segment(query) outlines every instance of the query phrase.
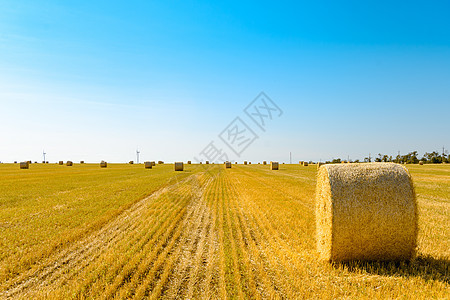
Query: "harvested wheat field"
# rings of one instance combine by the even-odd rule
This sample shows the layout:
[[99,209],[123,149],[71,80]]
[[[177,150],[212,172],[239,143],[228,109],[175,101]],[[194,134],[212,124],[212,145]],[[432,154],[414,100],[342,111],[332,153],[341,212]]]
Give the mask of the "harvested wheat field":
[[419,217],[418,222],[417,257],[410,262],[351,262],[329,263],[320,259],[316,249],[315,206],[316,168],[305,168],[297,164],[281,165],[277,173],[262,165],[238,165],[226,170],[221,164],[185,165],[183,172],[174,172],[174,164],[162,164],[150,171],[127,164],[111,164],[101,170],[96,163],[63,168],[53,165],[36,165],[25,171],[12,164],[0,164],[0,298],[38,299],[47,298],[68,299],[91,298],[150,298],[229,299],[367,298],[448,298],[450,294],[450,165],[407,165],[415,186]]

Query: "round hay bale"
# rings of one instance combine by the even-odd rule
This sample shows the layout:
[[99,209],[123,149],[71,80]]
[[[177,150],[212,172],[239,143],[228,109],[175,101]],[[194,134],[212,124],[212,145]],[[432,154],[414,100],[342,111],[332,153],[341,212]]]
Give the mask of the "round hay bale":
[[204,162],[207,164],[209,164],[209,161]]
[[129,161],[129,164],[134,164],[134,161]]
[[267,165],[267,161],[263,161],[263,165]]
[[155,161],[151,161],[151,163],[152,167],[156,165],[156,162]]
[[80,164],[84,164],[85,162],[84,161],[80,161]]
[[164,164],[164,162],[162,161],[158,161],[158,164]]
[[71,161],[67,161],[66,166],[73,166],[73,162]]
[[64,165],[64,162],[63,161],[59,161],[59,165]]
[[177,171],[183,171],[183,162],[175,162],[174,167],[176,172]]
[[244,161],[244,165],[247,165],[247,161]]
[[316,212],[317,248],[321,259],[331,261],[370,260],[400,260],[411,259],[415,253],[417,237],[417,208],[414,189],[411,177],[407,169],[398,164],[390,163],[357,163],[355,164],[327,164],[319,169],[316,190]]
[[29,162],[27,161],[25,162],[20,162],[20,169],[29,169]]
[[271,162],[270,165],[270,169],[273,170],[278,170],[279,168],[279,163],[277,162]]
[[308,166],[308,162],[304,161],[303,164],[303,166]]
[[423,165],[425,163],[423,161],[419,161],[419,165]]
[[107,168],[107,162],[103,161],[101,161],[100,166],[102,168]]
[[153,164],[151,163],[153,162],[147,161],[143,163],[145,164],[144,165],[145,169],[152,169]]
[[191,161],[187,161],[187,164],[191,164]]
[[225,162],[225,168],[231,168],[231,162]]

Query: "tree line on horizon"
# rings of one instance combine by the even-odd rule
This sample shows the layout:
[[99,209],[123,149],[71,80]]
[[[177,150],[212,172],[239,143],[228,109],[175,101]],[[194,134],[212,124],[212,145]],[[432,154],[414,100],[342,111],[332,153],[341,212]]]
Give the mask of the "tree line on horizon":
[[[398,163],[417,164],[421,161],[424,163],[440,164],[441,163],[450,163],[450,154],[447,153],[449,152],[444,150],[441,154],[437,151],[429,152],[425,152],[423,156],[419,159],[418,151],[412,151],[407,154],[403,155],[398,155],[394,157],[391,155],[383,154],[379,153],[377,157],[373,157],[369,156],[364,158],[363,162],[391,162]],[[326,163],[341,163],[347,161],[337,158],[330,161],[326,161]],[[349,161],[354,163],[362,162],[358,159]]]

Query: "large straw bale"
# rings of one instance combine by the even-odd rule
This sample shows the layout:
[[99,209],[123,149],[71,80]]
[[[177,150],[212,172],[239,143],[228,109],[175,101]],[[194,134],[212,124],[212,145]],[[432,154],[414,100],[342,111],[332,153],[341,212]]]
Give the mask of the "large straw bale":
[[147,169],[152,169],[152,162],[148,161],[147,161],[145,162],[144,163],[144,167]]
[[353,164],[327,164],[319,169],[316,190],[316,212],[317,248],[321,259],[331,261],[368,260],[401,260],[413,258],[415,252],[417,237],[417,208],[414,189],[411,177],[407,169],[398,164],[390,163],[355,163]]
[[27,161],[25,162],[20,162],[20,169],[29,169],[29,162]]
[[175,162],[174,167],[175,167],[175,171],[183,171],[183,162]]
[[73,166],[73,162],[71,161],[67,161],[66,166]]
[[107,162],[103,161],[101,161],[100,166],[102,168],[107,168]]
[[225,168],[231,168],[231,162],[225,162]]
[[273,170],[278,170],[279,168],[279,163],[277,162],[273,162],[273,160],[270,164],[270,169]]

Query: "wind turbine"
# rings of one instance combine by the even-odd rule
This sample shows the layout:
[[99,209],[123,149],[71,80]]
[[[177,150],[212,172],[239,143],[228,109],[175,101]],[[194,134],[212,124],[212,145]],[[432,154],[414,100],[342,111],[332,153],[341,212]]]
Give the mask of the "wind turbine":
[[45,154],[45,150],[43,150],[43,158],[44,164],[46,162],[45,158],[46,152]]
[[140,152],[137,148],[136,152],[137,158],[137,164],[139,164],[139,156]]

